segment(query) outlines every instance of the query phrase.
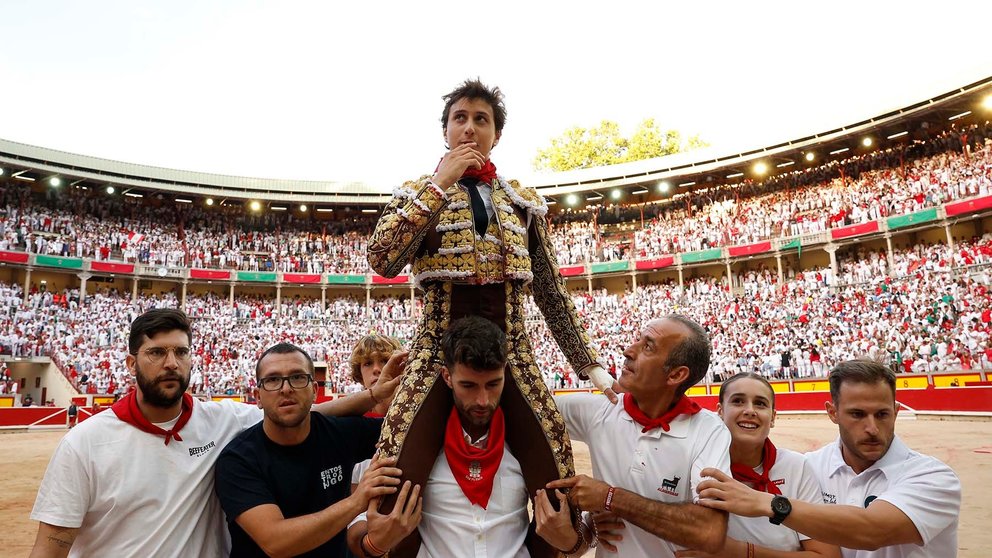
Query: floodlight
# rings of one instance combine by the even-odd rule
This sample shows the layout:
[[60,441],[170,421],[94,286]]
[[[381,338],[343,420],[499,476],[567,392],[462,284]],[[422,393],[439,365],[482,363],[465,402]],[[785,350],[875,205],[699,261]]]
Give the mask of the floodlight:
[[252,200],[249,205],[249,206],[251,210],[256,212],[260,211],[261,207],[261,203],[260,202],[256,200]]
[[865,147],[871,147],[873,143],[873,139],[870,137],[864,137],[862,141],[862,145]]
[[61,186],[62,182],[60,178],[58,177],[51,177],[49,180],[50,185],[53,187],[57,187]]
[[812,162],[815,158],[815,156],[813,152],[807,152],[805,155],[805,160],[809,162]]
[[112,186],[107,186],[106,189],[106,193],[111,195],[115,193],[116,189]]
[[753,170],[755,174],[762,175],[766,173],[768,169],[767,164],[759,161],[753,166]]
[[613,189],[611,193],[611,198],[614,200],[618,200],[622,197],[622,193],[620,189]]

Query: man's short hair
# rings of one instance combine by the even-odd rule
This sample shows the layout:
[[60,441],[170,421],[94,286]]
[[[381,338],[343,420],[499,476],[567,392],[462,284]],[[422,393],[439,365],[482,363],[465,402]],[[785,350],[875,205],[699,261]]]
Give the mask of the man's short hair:
[[896,377],[894,372],[889,368],[876,361],[868,359],[854,359],[839,363],[831,371],[828,378],[832,400],[836,405],[839,401],[842,383],[854,383],[875,384],[883,382],[889,386],[895,399],[896,383]]
[[743,379],[751,379],[756,380],[764,384],[771,392],[771,407],[773,411],[775,408],[775,392],[769,381],[764,377],[759,374],[752,372],[740,372],[722,382],[719,393],[719,403],[723,406],[725,399],[725,395],[732,384],[737,381]]
[[502,133],[506,118],[506,111],[503,94],[498,87],[487,87],[478,78],[474,80],[467,80],[454,90],[442,97],[445,101],[441,120],[443,130],[447,129],[449,116],[451,108],[454,104],[463,99],[479,99],[488,103],[492,109],[496,134]]
[[468,316],[454,320],[442,336],[441,344],[445,364],[450,371],[457,364],[462,364],[475,370],[488,371],[504,367],[506,363],[508,351],[505,333],[490,320],[477,316]]
[[256,362],[255,371],[256,379],[259,379],[260,369],[260,364],[265,357],[270,354],[289,354],[295,352],[302,354],[306,358],[308,373],[314,375],[314,364],[309,354],[301,348],[291,343],[281,342],[270,347],[261,354]]
[[171,308],[156,308],[144,312],[133,321],[130,327],[128,343],[128,350],[130,354],[137,355],[141,346],[146,340],[158,334],[178,330],[185,332],[189,343],[192,344],[192,327],[188,317],[182,310]]
[[680,366],[687,366],[689,370],[689,377],[678,386],[677,395],[682,395],[691,387],[704,378],[709,367],[711,351],[710,339],[704,328],[694,321],[680,314],[668,314],[664,319],[675,320],[689,329],[689,334],[676,346],[669,353],[666,364],[670,370]]
[[400,342],[396,338],[382,335],[371,334],[365,336],[358,341],[353,349],[349,362],[351,367],[351,376],[352,380],[361,385],[363,381],[361,371],[361,364],[380,355],[388,358],[393,352],[402,349]]

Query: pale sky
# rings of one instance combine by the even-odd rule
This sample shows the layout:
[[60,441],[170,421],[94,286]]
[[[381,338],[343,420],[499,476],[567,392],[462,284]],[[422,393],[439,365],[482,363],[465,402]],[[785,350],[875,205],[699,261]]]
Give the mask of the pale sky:
[[750,149],[827,130],[919,101],[992,75],[992,52],[988,32],[992,1],[684,2],[568,1],[489,2],[175,1],[83,1],[3,0],[0,18],[0,138],[82,154],[156,166],[257,177],[365,182],[381,188],[431,171],[444,150],[440,126],[441,96],[466,78],[476,76],[503,89],[509,114],[503,138],[491,157],[504,176],[527,178],[536,151],[570,126],[595,126],[602,118],[618,121],[628,132],[643,118],[654,117],[661,126],[699,134],[716,148]]

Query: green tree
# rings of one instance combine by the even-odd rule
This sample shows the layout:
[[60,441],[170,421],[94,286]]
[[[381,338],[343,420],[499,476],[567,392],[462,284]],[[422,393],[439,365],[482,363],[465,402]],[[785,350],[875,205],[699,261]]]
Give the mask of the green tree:
[[535,169],[560,171],[608,165],[653,158],[707,146],[697,135],[684,139],[678,130],[661,130],[652,118],[641,122],[629,139],[622,136],[618,123],[606,120],[602,121],[598,127],[592,128],[574,127],[567,130],[560,136],[552,139],[550,146],[539,151],[533,163]]

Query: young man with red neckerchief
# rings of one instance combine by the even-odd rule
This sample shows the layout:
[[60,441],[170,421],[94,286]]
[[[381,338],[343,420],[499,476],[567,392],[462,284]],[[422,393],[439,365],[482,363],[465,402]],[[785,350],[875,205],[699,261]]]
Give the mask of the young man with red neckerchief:
[[[387,514],[378,512],[379,498],[370,502],[366,518],[361,518],[350,527],[348,537],[351,550],[359,556],[377,557],[391,550],[415,530],[419,530],[421,544],[415,555],[422,557],[529,558],[532,554],[528,547],[528,494],[520,463],[505,442],[506,427],[500,401],[504,387],[507,352],[506,337],[496,325],[484,318],[469,316],[455,321],[445,333],[441,342],[445,363],[440,372],[453,402],[446,424],[442,449],[435,459],[421,499],[419,487],[406,482],[392,511]],[[570,507],[561,493],[555,495],[560,505],[557,511],[553,509],[548,493],[542,490],[534,498],[536,531],[550,546],[569,556],[585,551],[588,534],[575,531]]]
[[568,500],[576,507],[592,514],[585,517],[604,546],[596,550],[599,558],[618,552],[623,557],[672,558],[678,550],[693,548],[715,553],[722,548],[727,529],[727,514],[695,504],[695,486],[701,482],[700,472],[707,467],[729,472],[731,435],[717,414],[703,410],[684,395],[687,389],[704,377],[710,361],[710,340],[700,325],[678,314],[647,322],[636,341],[624,351],[625,363],[618,381],[624,393],[620,405],[611,405],[606,399],[589,394],[564,395],[556,400],[572,438],[588,443],[594,478],[582,475],[549,483],[548,488],[569,489]]

